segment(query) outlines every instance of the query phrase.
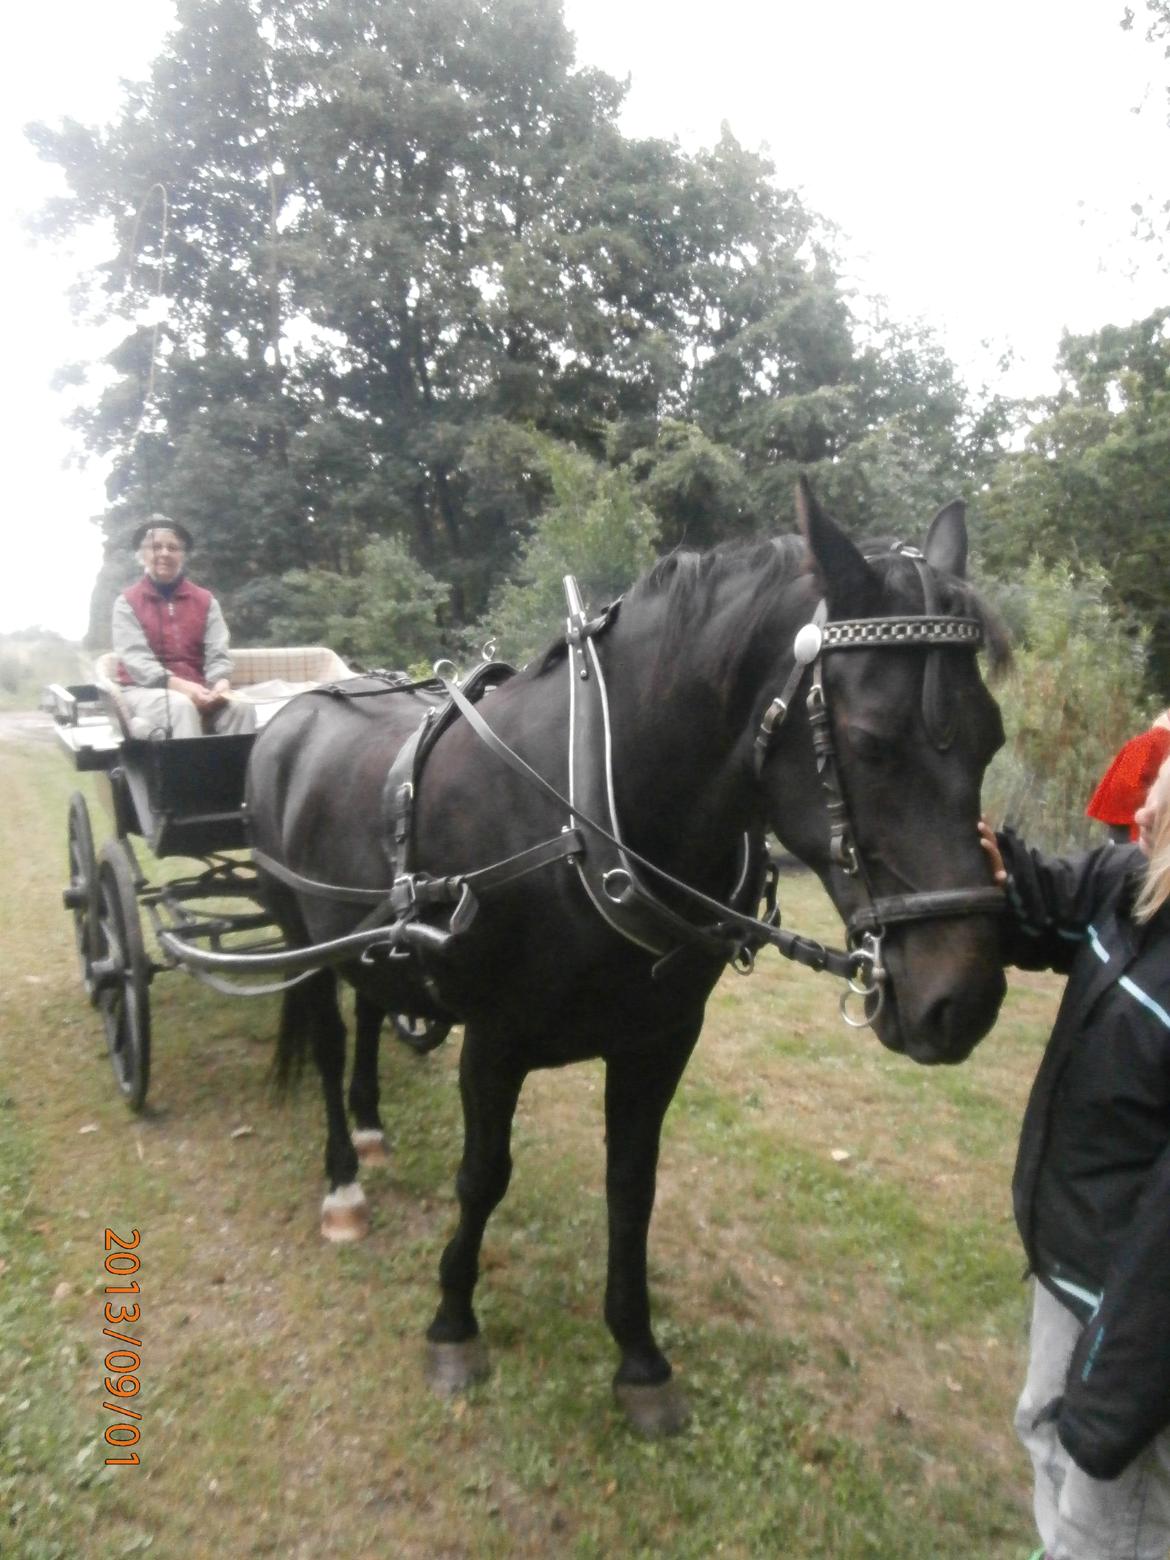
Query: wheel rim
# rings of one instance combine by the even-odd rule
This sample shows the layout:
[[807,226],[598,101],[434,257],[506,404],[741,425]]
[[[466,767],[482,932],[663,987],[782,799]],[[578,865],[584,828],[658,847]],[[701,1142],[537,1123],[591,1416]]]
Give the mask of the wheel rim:
[[105,847],[99,874],[99,901],[100,979],[98,1004],[103,1022],[108,1050],[117,1086],[133,1109],[140,1109],[145,1098],[149,1074],[150,1036],[149,984],[150,970],[144,951],[133,878],[125,859],[114,857],[121,847],[114,845]]
[[93,962],[96,956],[98,935],[97,870],[88,812],[84,798],[76,793],[70,801],[68,824],[68,857],[70,880],[66,896],[73,922],[75,943],[83,984],[92,1001],[95,997]]

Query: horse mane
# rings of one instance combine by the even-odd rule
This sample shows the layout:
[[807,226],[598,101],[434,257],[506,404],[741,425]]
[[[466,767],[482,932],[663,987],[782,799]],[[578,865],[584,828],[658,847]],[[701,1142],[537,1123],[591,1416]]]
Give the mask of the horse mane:
[[[695,624],[710,615],[721,588],[730,577],[744,578],[744,597],[737,603],[733,642],[727,645],[729,663],[737,660],[733,650],[750,642],[762,619],[773,611],[779,590],[813,571],[813,564],[803,537],[789,534],[764,541],[722,543],[703,551],[679,547],[664,555],[634,583],[623,600],[628,611],[659,598],[663,600],[663,624],[655,658],[661,667],[675,665],[686,643],[693,642]],[[1001,618],[968,580],[936,573],[940,610],[949,615],[972,617],[982,625],[991,673],[998,675],[1011,663],[1010,638]],[[892,539],[870,539],[858,545],[888,592],[922,606],[921,587],[913,562],[891,551]],[[563,661],[567,643],[560,638],[547,649],[536,669],[537,676]]]
[[[661,656],[669,659],[693,631],[694,623],[711,609],[718,589],[729,576],[743,574],[749,584],[736,616],[736,637],[741,643],[750,638],[760,619],[770,611],[781,588],[814,569],[806,544],[801,536],[789,535],[762,542],[721,544],[706,552],[678,548],[657,561],[627,594],[631,606],[654,595],[666,596],[665,627]],[[944,614],[975,618],[983,628],[990,670],[997,675],[1011,663],[1010,639],[1004,622],[975,586],[965,579],[936,573],[940,609]],[[896,544],[892,538],[872,538],[858,546],[890,595],[913,601],[920,612],[922,606],[921,587],[913,562],[891,550]]]

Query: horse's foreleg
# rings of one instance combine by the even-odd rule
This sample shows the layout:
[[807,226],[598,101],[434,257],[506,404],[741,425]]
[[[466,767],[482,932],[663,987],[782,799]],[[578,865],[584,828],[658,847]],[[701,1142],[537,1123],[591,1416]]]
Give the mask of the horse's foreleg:
[[487,1373],[487,1355],[480,1341],[473,1303],[482,1240],[487,1221],[508,1187],[512,1165],[510,1146],[511,1127],[524,1072],[505,1063],[497,1052],[490,1055],[481,1033],[470,1027],[466,1030],[460,1062],[460,1089],[464,1120],[463,1154],[456,1180],[460,1216],[456,1231],[443,1252],[440,1264],[441,1300],[427,1333],[429,1343],[428,1376],[435,1389],[448,1393],[459,1391]]
[[380,1035],[385,1015],[383,1008],[358,991],[355,1004],[355,1031],[354,1064],[348,1096],[349,1110],[354,1122],[352,1140],[361,1164],[365,1166],[384,1163],[387,1157],[383,1125],[379,1112],[378,1060]]
[[325,1172],[330,1187],[322,1206],[321,1234],[333,1243],[360,1240],[368,1232],[369,1220],[364,1194],[357,1180],[358,1158],[349,1133],[343,1094],[346,1033],[338,1001],[336,976],[332,970],[320,970],[297,989],[323,1089],[327,1129]]
[[635,1429],[647,1435],[670,1434],[682,1428],[690,1416],[684,1398],[672,1379],[671,1366],[657,1344],[651,1325],[647,1269],[647,1238],[654,1201],[662,1122],[695,1041],[697,1030],[678,1037],[664,1037],[652,1048],[617,1049],[606,1061],[606,1184],[609,1226],[605,1319],[622,1355],[614,1381],[615,1394]]

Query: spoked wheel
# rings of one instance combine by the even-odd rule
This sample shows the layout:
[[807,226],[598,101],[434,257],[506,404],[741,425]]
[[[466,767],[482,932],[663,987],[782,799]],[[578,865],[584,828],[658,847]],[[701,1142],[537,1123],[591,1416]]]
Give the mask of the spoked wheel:
[[149,987],[152,971],[143,942],[134,874],[126,848],[120,842],[111,841],[102,846],[97,876],[97,924],[99,951],[93,967],[98,1007],[102,1016],[113,1069],[119,1089],[133,1110],[142,1109],[148,1087],[150,1060],[150,1016]]
[[68,850],[69,884],[63,895],[65,906],[72,912],[75,940],[84,988],[92,1001],[96,1002],[96,991],[92,967],[97,953],[98,925],[98,902],[97,867],[87,804],[82,793],[74,793],[70,800],[68,814]]
[[402,1013],[390,1014],[392,1027],[398,1039],[419,1054],[425,1054],[433,1050],[447,1038],[452,1025],[444,1021],[426,1019]]

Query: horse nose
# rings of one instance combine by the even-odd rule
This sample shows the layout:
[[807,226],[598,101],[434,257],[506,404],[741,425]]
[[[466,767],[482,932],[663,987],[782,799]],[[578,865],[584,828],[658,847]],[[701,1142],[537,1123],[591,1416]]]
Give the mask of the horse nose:
[[906,1052],[916,1060],[929,1063],[954,1064],[964,1061],[994,1024],[1006,990],[1006,982],[1001,968],[982,973],[957,989],[948,990],[926,1003],[914,1022],[911,1032],[903,1036]]

